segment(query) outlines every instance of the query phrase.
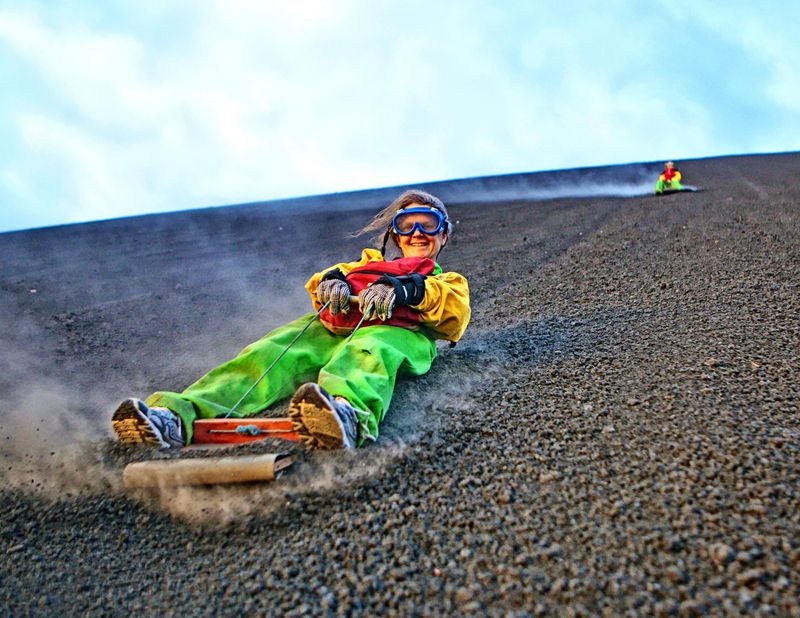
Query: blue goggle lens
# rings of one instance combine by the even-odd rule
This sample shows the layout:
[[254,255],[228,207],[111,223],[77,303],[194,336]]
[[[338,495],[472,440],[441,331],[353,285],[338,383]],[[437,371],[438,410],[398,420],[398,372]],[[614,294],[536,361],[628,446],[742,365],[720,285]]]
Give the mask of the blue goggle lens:
[[418,230],[427,235],[435,235],[441,232],[445,229],[445,221],[444,217],[438,210],[423,208],[413,208],[403,210],[397,213],[393,219],[392,224],[394,231],[402,236],[411,235]]

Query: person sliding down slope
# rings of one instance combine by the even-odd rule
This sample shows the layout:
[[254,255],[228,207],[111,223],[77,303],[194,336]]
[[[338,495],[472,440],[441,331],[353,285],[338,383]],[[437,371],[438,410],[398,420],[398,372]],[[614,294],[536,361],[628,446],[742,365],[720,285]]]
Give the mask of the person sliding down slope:
[[659,176],[655,190],[656,194],[662,194],[666,191],[680,191],[684,188],[680,182],[682,177],[681,172],[676,169],[672,161],[669,161],[664,164],[664,170]]
[[[152,394],[145,402],[134,398],[124,400],[112,415],[112,426],[120,442],[154,444],[165,448],[183,446],[191,442],[193,420],[200,418],[255,416],[275,402],[292,394],[288,412],[305,443],[316,448],[352,448],[378,438],[379,426],[389,407],[397,375],[421,375],[428,372],[437,353],[435,339],[459,341],[470,320],[469,290],[466,278],[455,272],[444,272],[436,261],[454,228],[442,201],[424,191],[406,191],[375,216],[358,234],[381,231],[382,249],[365,248],[357,261],[337,264],[313,275],[305,285],[316,311],[326,306],[316,321],[312,312],[271,332],[247,347],[235,358],[209,372],[181,393],[163,391]],[[229,412],[277,356],[308,325],[308,329],[233,413]],[[401,253],[401,258],[386,260],[387,245]],[[358,304],[351,306],[351,294],[358,296]],[[363,325],[352,333],[363,316]]]

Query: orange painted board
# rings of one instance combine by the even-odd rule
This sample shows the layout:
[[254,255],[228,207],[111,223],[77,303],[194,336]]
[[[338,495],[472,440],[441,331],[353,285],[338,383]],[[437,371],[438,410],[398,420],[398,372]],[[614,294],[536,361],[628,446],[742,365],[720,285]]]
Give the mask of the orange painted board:
[[233,418],[199,419],[193,422],[194,435],[192,442],[198,444],[234,444],[245,443],[269,437],[296,442],[302,441],[300,437],[294,430],[292,421],[288,418],[264,418],[250,417],[248,418]]

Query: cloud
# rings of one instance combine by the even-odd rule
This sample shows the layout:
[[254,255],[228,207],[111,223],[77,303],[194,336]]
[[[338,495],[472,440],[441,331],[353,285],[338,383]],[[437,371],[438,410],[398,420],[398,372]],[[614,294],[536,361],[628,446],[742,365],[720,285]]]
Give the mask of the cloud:
[[[514,3],[501,6],[480,0],[464,3],[325,1],[303,3],[210,0],[203,3],[178,2],[167,5],[72,6],[69,11],[33,4],[24,9],[0,8],[0,78],[3,91],[17,93],[0,103],[0,196],[5,207],[0,230],[25,219],[36,225],[487,174],[741,152],[749,148],[782,150],[798,146],[783,126],[796,109],[798,78],[786,49],[797,49],[787,31],[768,36],[777,18],[763,15],[736,23],[734,13],[692,8],[693,4],[665,3],[660,9],[629,2],[603,2],[595,7]],[[730,53],[738,53],[736,68],[721,72]],[[743,120],[755,116],[760,119],[749,133]]]
[[[779,2],[767,3],[754,12],[750,3],[739,0],[728,0],[723,10],[716,4],[663,2],[664,10],[674,18],[682,18],[703,28],[706,32],[728,44],[726,55],[720,59],[717,85],[737,84],[751,99],[763,99],[762,112],[767,110],[774,115],[783,111],[795,114],[800,110],[800,72],[796,60],[800,55],[800,41],[796,34],[796,25],[800,19],[800,4]],[[702,61],[704,57],[714,52],[709,49],[720,46],[712,44],[697,48],[696,60]],[[782,127],[781,132],[797,133],[800,125],[795,116],[792,125]],[[743,61],[758,67],[757,73],[741,69]],[[796,149],[797,142],[788,145]]]

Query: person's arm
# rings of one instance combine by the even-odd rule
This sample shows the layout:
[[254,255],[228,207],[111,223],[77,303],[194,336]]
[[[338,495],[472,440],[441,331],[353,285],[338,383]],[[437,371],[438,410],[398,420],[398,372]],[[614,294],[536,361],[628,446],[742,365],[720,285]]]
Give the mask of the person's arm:
[[421,323],[435,334],[436,338],[457,342],[462,336],[470,320],[471,313],[469,301],[469,289],[467,279],[458,273],[452,272],[447,272],[437,275],[428,276],[425,280],[425,292],[422,302],[412,307],[419,311]]
[[314,274],[308,281],[305,286],[311,298],[315,310],[319,310],[322,306],[317,297],[317,287],[325,275],[337,270],[344,276],[351,272],[355,268],[363,266],[369,262],[378,261],[383,261],[383,257],[378,249],[363,249],[360,259],[356,261],[336,264],[319,272]]
[[682,177],[681,172],[677,170],[675,170],[674,173],[674,175],[672,179],[673,181],[680,182]]

